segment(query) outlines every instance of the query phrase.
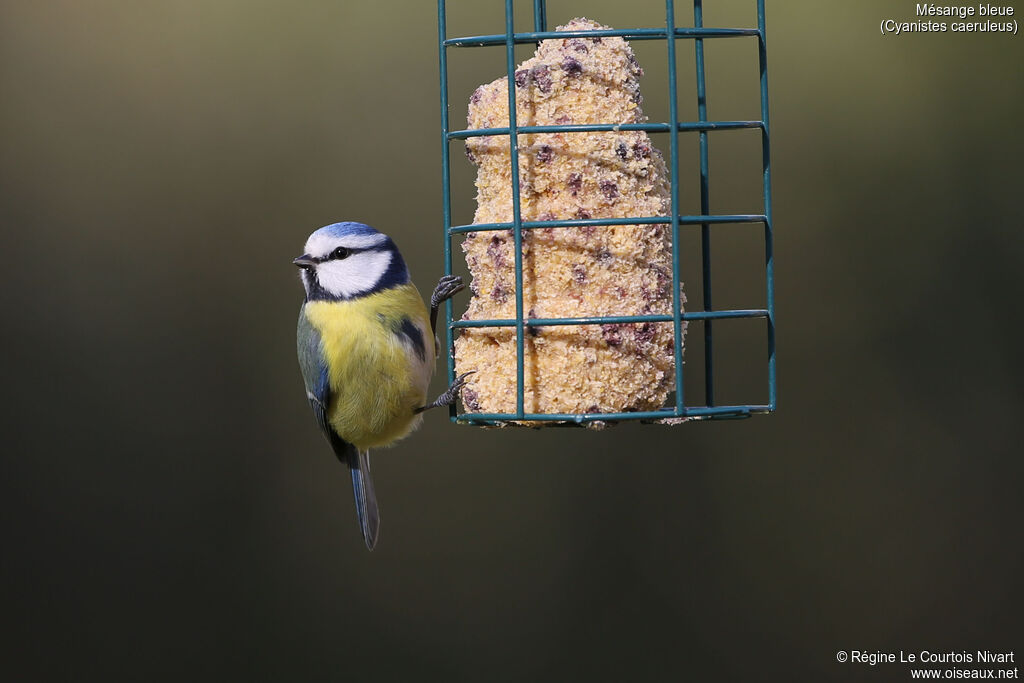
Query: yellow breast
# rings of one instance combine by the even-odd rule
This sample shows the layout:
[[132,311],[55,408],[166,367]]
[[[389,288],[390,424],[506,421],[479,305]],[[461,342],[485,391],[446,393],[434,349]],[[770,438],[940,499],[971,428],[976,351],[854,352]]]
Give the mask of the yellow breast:
[[[413,285],[408,284],[350,301],[336,302],[318,301],[306,303],[306,316],[321,336],[332,396],[328,411],[329,421],[340,437],[362,449],[387,445],[403,437],[418,425],[420,417],[413,411],[426,403],[426,394],[434,361],[434,342],[423,301]],[[406,336],[396,332],[406,317],[422,332],[424,345],[422,358]]]

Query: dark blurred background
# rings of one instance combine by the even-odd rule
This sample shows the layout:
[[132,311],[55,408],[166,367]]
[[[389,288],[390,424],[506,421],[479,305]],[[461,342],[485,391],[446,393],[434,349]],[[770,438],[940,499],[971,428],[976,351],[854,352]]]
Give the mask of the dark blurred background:
[[[443,265],[435,3],[51,0],[0,3],[0,218],[2,222],[5,397],[3,423],[0,676],[7,680],[908,680],[906,667],[838,665],[836,650],[1022,650],[1022,390],[1021,319],[1024,39],[1009,34],[880,36],[881,19],[913,20],[914,3],[769,2],[768,15],[777,272],[779,407],[776,415],[672,428],[628,425],[609,430],[486,431],[452,424],[435,412],[416,435],[377,456],[374,467],[384,520],[379,550],[367,554],[357,531],[347,474],[314,429],[295,361],[293,327],[302,292],[291,262],[312,229],[340,219],[363,219],[396,237],[422,290],[430,290]],[[756,44],[753,40],[707,41],[709,115],[714,119],[758,118]],[[757,225],[714,229],[716,307],[763,305],[762,237]],[[712,211],[759,211],[759,137],[740,131],[711,134]],[[764,401],[764,325],[722,324],[717,358],[725,401]],[[551,1],[551,26],[582,14],[619,28],[664,25],[663,2]],[[461,127],[469,92],[503,73],[502,51],[452,50],[452,125]],[[647,112],[657,121],[666,113],[664,44],[637,42]],[[451,0],[449,35],[501,32],[502,3]],[[754,1],[705,2],[707,26],[755,26]],[[453,144],[455,220],[472,218],[472,168]],[[681,140],[684,213],[698,213],[696,137]],[[680,40],[680,116],[695,117],[693,43]],[[687,232],[685,277],[692,302],[700,299],[698,242]],[[700,400],[701,329],[692,327],[688,382]],[[689,3],[678,2],[679,25],[693,25]]]

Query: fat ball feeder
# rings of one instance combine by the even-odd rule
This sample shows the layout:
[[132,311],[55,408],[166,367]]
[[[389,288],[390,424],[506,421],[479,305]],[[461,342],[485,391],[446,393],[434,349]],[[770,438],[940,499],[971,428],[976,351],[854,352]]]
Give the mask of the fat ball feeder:
[[[454,320],[452,301],[445,303],[449,381],[468,371],[475,371],[461,394],[464,412],[451,407],[451,420],[478,426],[598,426],[628,420],[673,424],[692,419],[726,419],[773,412],[776,404],[771,199],[764,0],[757,0],[758,28],[704,28],[701,0],[693,0],[693,28],[676,28],[674,2],[665,0],[666,27],[618,30],[581,18],[548,32],[544,0],[533,1],[534,31],[515,32],[512,0],[505,0],[505,34],[447,38],[445,0],[438,0],[445,274],[452,274],[453,241],[460,239],[473,280],[473,296],[463,319]],[[716,405],[714,397],[713,321],[733,318],[764,318],[767,325],[768,404]],[[710,265],[712,225],[760,222],[764,228],[766,295],[763,309],[717,310],[712,307]],[[712,131],[759,128],[762,134],[763,214],[722,215],[709,213],[708,133]],[[756,121],[708,121],[707,116],[703,40],[711,38],[758,39],[761,119]],[[448,50],[505,45],[506,76],[476,89],[470,99],[467,129],[452,131],[449,124]],[[642,73],[627,40],[665,40],[668,62],[669,122],[650,123],[643,113],[638,79]],[[451,225],[450,145],[464,141],[467,158],[477,166],[477,208],[472,225]],[[701,215],[679,215],[679,134],[699,135]],[[687,405],[684,390],[684,337],[689,320],[704,321],[705,402]],[[686,311],[680,262],[679,231],[700,227],[703,297],[699,311]],[[677,117],[676,41],[692,39],[696,55],[698,121],[685,122]],[[654,132],[670,132],[668,164],[648,138]],[[516,67],[513,47],[525,43],[538,43],[536,55]]]

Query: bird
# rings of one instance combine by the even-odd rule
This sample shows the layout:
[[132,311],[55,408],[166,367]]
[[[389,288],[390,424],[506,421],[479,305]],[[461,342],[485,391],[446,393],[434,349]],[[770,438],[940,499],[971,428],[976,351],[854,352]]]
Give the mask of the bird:
[[378,541],[380,516],[370,468],[370,449],[391,445],[418,427],[425,409],[453,404],[466,380],[466,375],[459,376],[446,391],[429,404],[425,400],[437,353],[436,322],[439,305],[465,287],[459,275],[441,277],[431,296],[429,313],[392,238],[368,225],[350,221],[331,224],[314,231],[305,242],[304,253],[292,261],[298,267],[305,293],[297,324],[297,353],[306,393],[317,423],[336,455],[350,469],[359,526],[367,548],[372,551]]

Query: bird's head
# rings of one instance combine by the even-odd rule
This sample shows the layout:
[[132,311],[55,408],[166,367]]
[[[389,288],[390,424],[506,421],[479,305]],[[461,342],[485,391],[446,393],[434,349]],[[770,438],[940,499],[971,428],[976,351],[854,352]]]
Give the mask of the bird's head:
[[349,300],[409,282],[409,275],[402,257],[392,240],[386,235],[365,224],[353,222],[342,222],[323,227],[312,233],[305,244],[304,254],[293,261],[300,269],[307,300]]

